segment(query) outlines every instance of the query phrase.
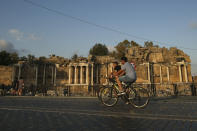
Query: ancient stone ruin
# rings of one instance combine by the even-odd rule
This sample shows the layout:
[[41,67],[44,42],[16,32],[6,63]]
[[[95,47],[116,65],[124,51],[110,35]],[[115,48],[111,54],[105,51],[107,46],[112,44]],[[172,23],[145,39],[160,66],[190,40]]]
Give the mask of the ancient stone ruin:
[[[109,56],[93,56],[89,55],[88,58],[80,57],[74,60],[70,60],[62,57],[52,56],[46,59],[47,63],[35,64],[28,64],[27,62],[23,62],[9,67],[5,67],[1,66],[0,69],[1,74],[5,74],[6,75],[1,75],[0,80],[1,84],[11,85],[11,84],[15,77],[19,78],[22,76],[25,82],[25,86],[30,89],[36,92],[40,92],[44,94],[50,94],[62,96],[66,95],[95,96],[97,92],[101,85],[109,84],[105,78],[100,76],[108,76],[113,69],[112,66],[112,61],[116,58]],[[135,46],[127,49],[126,56],[128,57],[129,61],[135,63],[136,67],[137,76],[138,78],[135,84],[142,84],[146,88],[147,88],[151,91],[151,95],[157,96],[176,95],[191,95],[192,93],[190,87],[192,83],[191,66],[191,61],[189,56],[182,51],[176,48],[172,48],[168,49],[167,48],[151,47],[143,47]]]

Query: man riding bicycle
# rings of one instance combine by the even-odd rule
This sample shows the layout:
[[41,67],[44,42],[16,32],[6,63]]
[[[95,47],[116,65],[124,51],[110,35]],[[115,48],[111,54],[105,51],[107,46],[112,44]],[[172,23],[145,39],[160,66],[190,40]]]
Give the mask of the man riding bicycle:
[[128,61],[127,57],[122,57],[121,60],[121,65],[122,63],[121,70],[117,71],[119,72],[114,73],[116,80],[117,83],[119,87],[120,91],[121,92],[117,95],[124,95],[125,93],[123,90],[121,82],[129,83],[133,83],[135,82],[137,78],[136,73],[134,68]]

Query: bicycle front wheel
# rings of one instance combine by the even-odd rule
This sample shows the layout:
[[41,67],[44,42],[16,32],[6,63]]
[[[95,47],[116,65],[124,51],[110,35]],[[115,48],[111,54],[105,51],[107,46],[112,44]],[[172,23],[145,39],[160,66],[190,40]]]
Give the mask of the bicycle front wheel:
[[144,108],[149,102],[149,93],[147,89],[140,87],[136,87],[131,91],[133,91],[132,94],[134,93],[135,94],[133,98],[132,96],[130,100],[129,98],[130,103],[136,108]]
[[105,87],[107,88],[103,88],[100,93],[101,93],[100,96],[101,101],[104,105],[109,107],[113,106],[117,103],[118,99],[118,97],[116,91],[113,87]]

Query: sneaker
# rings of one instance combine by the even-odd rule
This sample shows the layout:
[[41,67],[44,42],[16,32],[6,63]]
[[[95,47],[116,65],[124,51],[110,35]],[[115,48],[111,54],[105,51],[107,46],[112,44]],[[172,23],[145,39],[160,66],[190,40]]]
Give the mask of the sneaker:
[[124,92],[120,92],[116,95],[121,96],[127,94]]
[[130,104],[128,103],[130,102],[125,102],[126,105]]

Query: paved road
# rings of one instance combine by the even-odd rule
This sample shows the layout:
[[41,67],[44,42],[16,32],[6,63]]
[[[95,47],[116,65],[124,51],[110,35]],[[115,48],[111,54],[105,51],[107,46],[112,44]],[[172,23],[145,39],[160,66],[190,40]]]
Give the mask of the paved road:
[[0,130],[5,131],[9,130],[11,131],[16,130],[21,131],[25,130],[52,131],[64,131],[62,130],[71,131],[105,131],[116,130],[120,131],[124,130],[133,131],[131,130],[144,131],[171,131],[197,131],[197,97],[190,97],[168,98],[153,99],[145,109],[136,109],[119,101],[115,107],[106,107],[101,104],[96,98],[68,98],[46,97],[0,97]]

